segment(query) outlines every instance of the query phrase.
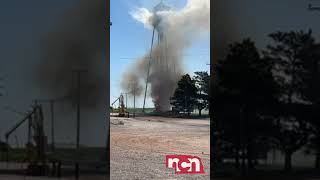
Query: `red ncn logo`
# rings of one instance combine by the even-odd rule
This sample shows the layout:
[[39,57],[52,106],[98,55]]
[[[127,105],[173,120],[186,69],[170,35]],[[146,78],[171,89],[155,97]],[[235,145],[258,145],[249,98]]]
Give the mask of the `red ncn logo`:
[[200,158],[196,156],[186,155],[166,155],[166,167],[169,168],[174,168],[176,174],[205,174],[202,162]]

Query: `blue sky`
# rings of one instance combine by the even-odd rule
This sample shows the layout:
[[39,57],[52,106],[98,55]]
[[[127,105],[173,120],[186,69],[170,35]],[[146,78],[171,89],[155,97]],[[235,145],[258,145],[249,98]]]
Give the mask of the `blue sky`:
[[[139,7],[143,7],[151,9],[161,0],[110,0],[111,20],[113,24],[111,27],[110,38],[110,79],[110,104],[122,93],[120,86],[121,78],[124,71],[138,59],[136,58],[143,56],[150,47],[152,34],[151,30],[144,28],[143,24],[136,21],[130,16],[130,12]],[[185,52],[184,61],[185,69],[186,73],[192,74],[196,71],[209,71],[210,66],[206,65],[210,62],[210,43],[209,32],[208,34],[195,41],[192,47]],[[173,1],[163,1],[175,9],[180,9],[186,4],[187,0],[177,0]],[[138,97],[136,104],[137,107],[142,107],[143,97]],[[153,107],[152,99],[149,96],[146,103],[146,107]],[[128,107],[133,106],[133,98],[128,98]]]

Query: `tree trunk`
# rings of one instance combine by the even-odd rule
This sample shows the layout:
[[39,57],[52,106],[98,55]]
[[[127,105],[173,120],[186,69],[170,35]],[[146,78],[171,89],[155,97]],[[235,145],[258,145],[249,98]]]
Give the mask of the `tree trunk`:
[[201,117],[201,113],[202,109],[200,107],[199,109],[199,117]]
[[291,171],[292,167],[292,154],[294,154],[290,151],[285,151],[285,171]]

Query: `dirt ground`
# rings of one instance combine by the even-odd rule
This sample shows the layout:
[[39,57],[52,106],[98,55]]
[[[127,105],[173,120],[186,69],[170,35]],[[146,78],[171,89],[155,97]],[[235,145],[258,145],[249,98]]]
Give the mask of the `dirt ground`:
[[[144,179],[148,180],[155,179],[210,179],[210,143],[210,126],[209,119],[183,119],[179,118],[149,117],[125,118],[111,117],[111,151],[110,153],[111,179]],[[180,175],[174,174],[174,169],[167,169],[165,163],[165,155],[169,154],[195,155],[200,157],[204,166],[205,174],[199,175]]]

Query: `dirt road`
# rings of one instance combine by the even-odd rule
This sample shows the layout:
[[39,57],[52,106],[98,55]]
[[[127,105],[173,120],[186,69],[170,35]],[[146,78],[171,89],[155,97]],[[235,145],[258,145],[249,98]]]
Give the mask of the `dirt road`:
[[[110,154],[111,162],[111,179],[144,179],[148,180],[155,179],[209,179],[210,175],[209,173],[210,165],[209,161],[210,153],[209,143],[210,141],[210,128],[209,119],[184,119],[157,117],[120,118],[111,117],[111,150]],[[201,157],[204,166],[205,174],[203,175],[175,175],[173,169],[167,169],[165,165],[165,155],[170,154],[195,155]]]

